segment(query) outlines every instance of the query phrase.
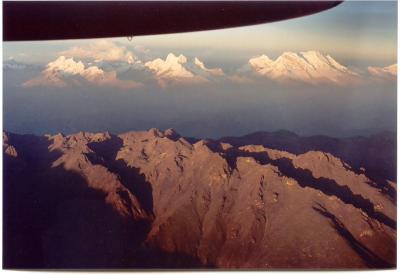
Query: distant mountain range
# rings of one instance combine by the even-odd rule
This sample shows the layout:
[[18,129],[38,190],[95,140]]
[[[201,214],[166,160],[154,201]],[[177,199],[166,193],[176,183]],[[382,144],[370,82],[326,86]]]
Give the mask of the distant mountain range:
[[41,66],[32,64],[29,64],[17,61],[15,59],[11,58],[3,61],[3,70],[20,70],[33,69],[37,69],[41,68]]
[[279,131],[275,132],[258,132],[240,137],[224,137],[218,141],[229,143],[235,146],[242,146],[250,144],[259,145],[274,149],[287,151],[296,154],[302,154],[311,151],[319,151],[328,152],[341,159],[355,169],[360,173],[365,173],[376,182],[380,182],[388,180],[392,181],[396,181],[396,134],[393,132],[383,132],[367,137],[360,136],[345,138],[335,138],[321,135],[304,137],[288,131]]
[[105,71],[97,66],[85,65],[82,61],[77,62],[72,58],[68,58],[61,56],[54,61],[49,63],[48,62],[46,69],[43,70],[40,75],[31,79],[22,85],[26,87],[39,86],[51,86],[60,88],[68,86],[72,84],[77,85],[112,86],[127,89],[141,87],[141,84],[130,80],[119,80],[115,71]]
[[394,64],[389,66],[381,68],[382,67],[368,67],[368,72],[372,75],[378,77],[388,78],[392,78],[397,76],[397,64]]
[[[131,71],[133,75],[145,72],[145,79],[151,78],[164,88],[171,85],[194,84],[203,84],[222,81],[251,83],[255,81],[254,74],[281,83],[333,84],[338,85],[360,84],[366,81],[381,81],[396,80],[397,74],[397,65],[395,64],[385,67],[369,67],[361,74],[353,71],[338,62],[329,55],[325,55],[317,51],[307,51],[298,53],[290,52],[285,52],[275,60],[270,59],[267,55],[262,55],[249,59],[248,64],[251,70],[226,73],[220,68],[209,68],[198,57],[190,58],[183,55],[168,54],[165,59],[159,58],[143,61],[128,55],[127,60],[105,60],[97,59],[90,62],[86,61],[76,60],[72,57],[60,56],[55,60],[49,63],[42,73],[24,84],[26,86],[45,86],[64,87],[68,85],[84,84],[113,86],[121,88],[136,88],[144,86],[140,80],[120,80],[118,74]],[[19,70],[28,69],[30,65],[12,60],[6,60],[2,67],[7,70]],[[82,82],[82,77],[87,82]]]
[[285,131],[271,133],[261,132],[241,137],[229,137],[218,140],[200,140],[182,137],[172,129],[161,131],[152,128],[148,131],[130,132],[119,135],[82,132],[66,136],[61,134],[40,136],[3,133],[4,174],[3,263],[5,268],[258,268],[387,268],[396,266],[396,204],[395,157],[396,140],[394,133],[384,133],[366,138],[339,139],[317,136],[304,138]]

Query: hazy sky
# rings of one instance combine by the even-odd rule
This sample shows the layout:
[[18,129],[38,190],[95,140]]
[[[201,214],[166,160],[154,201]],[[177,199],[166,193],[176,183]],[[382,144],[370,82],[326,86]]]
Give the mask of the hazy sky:
[[[340,5],[332,9],[313,15],[300,18],[272,23],[246,27],[209,31],[178,34],[134,37],[130,42],[126,37],[113,39],[128,46],[143,45],[153,50],[166,51],[178,50],[193,53],[210,59],[215,58],[228,59],[244,59],[251,55],[266,53],[273,57],[285,51],[300,51],[314,49],[331,54],[340,61],[355,62],[368,62],[368,65],[384,65],[396,63],[397,35],[397,1],[346,1]],[[64,50],[68,47],[87,43],[87,40],[71,40],[67,41],[4,43],[4,54],[6,59],[11,56],[16,59],[34,62],[47,62],[54,58],[57,52]]]
[[[360,134],[371,134],[384,130],[395,130],[396,120],[396,80],[394,75],[389,76],[383,67],[396,63],[397,57],[397,2],[347,1],[333,9],[314,15],[286,21],[247,27],[191,33],[135,37],[130,42],[126,37],[103,40],[81,40],[3,43],[3,56],[6,63],[10,57],[22,63],[42,65],[23,69],[4,69],[3,87],[4,109],[3,119],[5,131],[40,134],[61,132],[70,133],[81,131],[110,131],[115,133],[153,128],[174,128],[184,135],[202,137],[219,137],[229,135],[240,135],[258,131],[291,130],[303,135],[322,134],[337,136],[346,136]],[[284,84],[270,80],[251,69],[248,60],[264,53],[274,60],[285,51],[297,52],[315,50],[332,57],[357,75],[346,74],[354,80],[341,83],[315,84]],[[164,66],[166,55],[172,51],[176,56],[183,54],[187,59],[178,58],[176,74],[194,74],[189,84],[179,85],[161,77],[162,69],[150,71],[150,66]],[[63,60],[70,66],[60,79],[44,72],[46,64],[65,54],[74,58],[73,62]],[[131,54],[141,62],[132,64],[114,63],[128,58]],[[194,63],[195,56],[202,60],[207,68],[201,71]],[[368,71],[367,66],[378,66],[378,74],[373,75]],[[103,61],[96,64],[99,54]],[[219,75],[218,68],[222,68],[223,76]],[[48,80],[53,81],[51,85],[45,85]],[[183,70],[178,63],[183,62]],[[205,71],[213,67],[215,71]],[[145,67],[146,62],[153,62]]]

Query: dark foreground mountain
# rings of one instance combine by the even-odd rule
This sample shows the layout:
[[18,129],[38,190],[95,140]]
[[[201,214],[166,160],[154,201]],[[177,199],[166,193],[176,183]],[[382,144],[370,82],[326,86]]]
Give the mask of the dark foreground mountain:
[[396,184],[389,178],[378,182],[367,176],[368,168],[354,168],[329,152],[310,150],[292,153],[279,146],[279,150],[258,145],[240,144],[236,141],[229,143],[202,140],[194,142],[181,137],[172,130],[160,131],[153,129],[146,132],[131,132],[117,136],[106,133],[43,136],[4,134],[3,150],[4,154],[4,268],[262,268],[387,268],[396,266],[396,207],[395,200]]
[[325,136],[315,136],[303,137],[288,131],[279,131],[275,132],[259,132],[239,137],[224,137],[218,141],[229,143],[235,146],[240,146],[252,144],[255,145],[262,145],[268,148],[287,151],[296,154],[302,154],[311,151],[321,151],[330,153],[347,163],[359,173],[364,173],[371,179],[382,187],[391,196],[395,198],[397,192],[389,187],[386,180],[396,181],[396,133],[388,131],[365,137],[361,136],[346,138],[336,138]]

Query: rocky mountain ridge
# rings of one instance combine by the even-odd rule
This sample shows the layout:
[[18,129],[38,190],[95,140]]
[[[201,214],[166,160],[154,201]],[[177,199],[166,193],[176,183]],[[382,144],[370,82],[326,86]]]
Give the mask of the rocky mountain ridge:
[[[3,133],[4,174],[5,266],[24,268],[133,268],[137,267],[190,268],[204,267],[235,268],[373,268],[395,266],[396,236],[396,201],[361,170],[357,171],[330,153],[312,150],[299,154],[252,144],[240,145],[219,141],[186,139],[171,129],[164,131],[152,130],[120,134],[80,132],[72,135],[48,135],[43,137]],[[396,185],[392,182],[390,186],[396,190]]]

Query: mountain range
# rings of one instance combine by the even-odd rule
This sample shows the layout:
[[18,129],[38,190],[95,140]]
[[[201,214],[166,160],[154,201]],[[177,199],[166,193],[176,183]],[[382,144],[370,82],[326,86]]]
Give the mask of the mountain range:
[[337,84],[342,84],[351,81],[356,81],[359,75],[340,64],[329,55],[324,55],[316,51],[309,51],[307,52],[302,52],[299,54],[292,52],[285,52],[273,61],[268,56],[264,55],[250,59],[249,63],[257,73],[272,79],[280,81],[298,81],[310,83],[329,82]]
[[286,268],[388,268],[396,266],[396,223],[395,134],[384,133],[366,138],[336,139],[325,137],[301,137],[286,131],[271,133],[262,132],[240,137],[228,137],[217,141],[182,137],[172,129],[164,130],[151,129],[147,131],[130,132],[118,135],[82,132],[66,136],[62,134],[40,136],[3,133],[4,175],[4,238],[4,268],[258,268],[263,269]]
[[37,69],[41,67],[40,66],[31,64],[24,63],[19,61],[17,61],[13,58],[9,58],[9,59],[3,61],[3,70],[7,70],[11,71],[16,70]]
[[382,67],[368,67],[368,72],[372,75],[378,77],[388,78],[392,78],[397,76],[397,64],[394,64],[392,65],[381,68]]
[[24,83],[23,86],[27,87],[38,86],[52,86],[60,88],[68,86],[72,83],[75,85],[82,85],[87,84],[99,86],[113,86],[123,88],[136,88],[141,86],[141,84],[130,80],[121,80],[117,78],[117,73],[114,71],[105,71],[96,66],[87,66],[81,61],[77,62],[72,58],[68,58],[61,56],[54,61],[47,64],[47,68],[42,71],[40,75]]
[[[142,61],[128,53],[123,52],[118,55],[119,59],[113,56],[95,55],[96,60],[87,61],[88,52],[80,50],[73,50],[74,54],[85,57],[85,61],[78,60],[74,57],[60,56],[55,60],[49,63],[40,75],[24,83],[24,86],[47,86],[62,87],[79,84],[100,85],[112,86],[125,89],[142,87],[143,83],[138,80],[119,79],[119,74],[129,71],[133,75],[146,73],[145,79],[153,79],[162,87],[179,84],[202,84],[221,81],[237,81],[250,83],[256,81],[253,74],[281,83],[331,84],[340,86],[352,84],[359,84],[367,81],[382,81],[395,80],[397,76],[397,65],[395,64],[385,67],[368,67],[364,73],[356,73],[338,62],[332,57],[313,50],[299,53],[291,52],[285,52],[274,60],[265,55],[254,57],[248,60],[249,69],[245,71],[237,70],[227,74],[220,68],[208,68],[198,57],[190,58],[183,55],[168,54],[165,59],[159,58]],[[28,65],[8,59],[2,66],[6,69],[27,69]]]

